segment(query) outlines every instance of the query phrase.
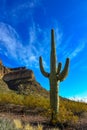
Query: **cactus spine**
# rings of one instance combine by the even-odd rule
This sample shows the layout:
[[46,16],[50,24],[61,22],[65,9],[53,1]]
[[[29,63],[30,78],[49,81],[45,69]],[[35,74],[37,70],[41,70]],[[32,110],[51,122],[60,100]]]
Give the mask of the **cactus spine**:
[[50,104],[52,112],[51,121],[56,119],[57,117],[57,115],[59,111],[59,93],[58,95],[59,90],[58,92],[59,86],[59,82],[63,81],[66,77],[68,73],[69,62],[69,58],[66,59],[66,62],[63,70],[61,71],[62,64],[60,63],[59,63],[57,68],[56,66],[56,53],[55,44],[54,35],[54,31],[52,28],[51,33],[51,48],[50,63],[50,73],[46,72],[44,69],[42,61],[42,57],[39,57],[39,61],[40,69],[42,73],[45,77],[49,78],[50,86]]

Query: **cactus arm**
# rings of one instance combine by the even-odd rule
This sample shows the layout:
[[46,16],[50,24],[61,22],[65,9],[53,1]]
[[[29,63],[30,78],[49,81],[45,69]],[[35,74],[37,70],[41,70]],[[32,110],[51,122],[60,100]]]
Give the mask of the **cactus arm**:
[[42,57],[40,55],[39,59],[39,63],[41,72],[45,77],[49,77],[49,73],[45,72],[42,61]]
[[69,58],[67,58],[66,61],[63,71],[59,74],[58,79],[59,81],[60,79],[60,82],[64,80],[68,74],[69,62]]
[[57,74],[58,76],[62,67],[62,63],[59,63],[58,66],[57,70]]

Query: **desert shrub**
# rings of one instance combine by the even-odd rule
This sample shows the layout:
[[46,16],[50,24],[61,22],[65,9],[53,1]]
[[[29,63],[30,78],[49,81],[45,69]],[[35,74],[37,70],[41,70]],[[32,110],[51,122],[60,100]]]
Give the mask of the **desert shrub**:
[[21,121],[17,119],[11,120],[4,118],[0,118],[0,130],[42,130],[43,128],[43,126],[39,124],[38,125],[37,127],[34,127],[29,124],[27,124],[23,125]]
[[19,105],[17,104],[22,105],[23,105],[23,101],[22,103],[23,98],[22,95],[18,95],[14,93],[0,93],[0,103],[9,103]]
[[64,101],[63,100],[62,105],[63,103],[68,112],[69,110],[75,115],[80,116],[82,113],[87,112],[87,104],[85,103],[72,101]]
[[61,105],[59,111],[58,117],[58,121],[59,123],[68,124],[72,124],[77,122],[78,121],[78,117],[74,115],[72,111],[71,110],[67,110],[63,105]]
[[18,130],[15,126],[15,125],[11,120],[3,118],[0,118],[0,130]]
[[[55,126],[55,124],[70,125],[76,123],[78,120],[78,116],[74,115],[72,111],[69,109],[68,111],[66,108],[64,105],[65,104],[60,104],[59,111],[58,115],[56,120],[52,120],[52,122]],[[49,110],[48,108],[44,115],[50,119],[51,119],[51,110],[49,106]]]
[[46,98],[42,96],[38,95],[31,95],[33,94],[26,96],[27,95],[22,95],[14,93],[0,93],[0,103],[7,103],[19,105],[26,106],[32,108],[34,108],[39,107],[44,109],[48,109],[49,105],[49,99]]

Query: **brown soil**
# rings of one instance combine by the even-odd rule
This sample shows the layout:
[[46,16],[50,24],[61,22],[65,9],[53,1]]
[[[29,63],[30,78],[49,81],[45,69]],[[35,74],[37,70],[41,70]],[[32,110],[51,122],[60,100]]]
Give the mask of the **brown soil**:
[[10,104],[0,104],[0,117],[12,119],[12,120],[15,119],[19,119],[23,122],[22,123],[26,124],[24,123],[30,123],[32,125],[36,126],[38,123],[43,125],[43,130],[48,130],[49,127],[51,129],[49,130],[54,130],[52,129],[56,127],[57,128],[61,127],[60,128],[60,130],[87,130],[87,113],[85,113],[82,115],[81,115],[80,119],[76,125],[75,123],[72,127],[68,127],[64,128],[63,126],[52,126],[49,122],[50,122],[50,119],[45,117],[41,115],[42,110],[38,109],[39,108],[35,109],[30,109],[22,106]]

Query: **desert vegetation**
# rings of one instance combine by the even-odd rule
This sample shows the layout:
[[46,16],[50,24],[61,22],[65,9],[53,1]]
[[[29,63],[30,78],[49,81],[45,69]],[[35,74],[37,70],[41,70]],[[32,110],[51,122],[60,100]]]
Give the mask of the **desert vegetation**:
[[[47,118],[49,123],[51,116],[51,110],[49,102],[49,98],[41,97],[43,96],[37,95],[35,97],[35,93],[34,95],[32,94],[28,96],[10,92],[8,94],[8,92],[6,93],[0,93],[0,105],[3,104],[6,106],[8,104],[14,104],[16,106],[17,104],[20,111],[20,107],[24,107],[23,108],[24,113],[23,114],[25,113],[26,115],[26,110],[29,110],[30,109],[32,113],[32,110],[36,110],[38,114],[40,114],[42,116]],[[86,103],[71,101],[67,99],[64,99],[60,97],[60,104],[59,108],[60,108],[59,110],[60,112],[57,117],[57,123],[60,124],[65,125],[69,125],[73,124],[72,125],[78,122],[79,118],[86,112],[87,112],[87,105]],[[55,126],[55,119],[53,122]]]

